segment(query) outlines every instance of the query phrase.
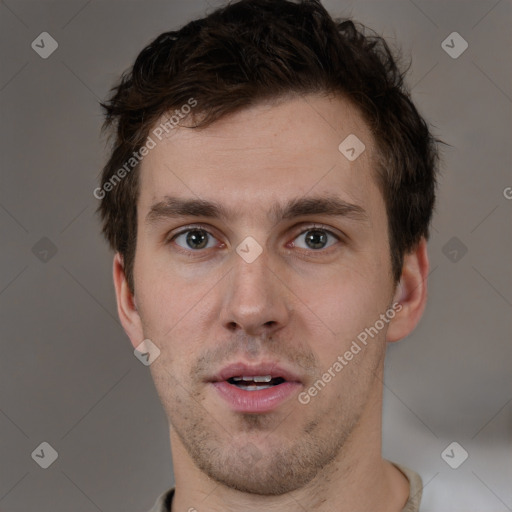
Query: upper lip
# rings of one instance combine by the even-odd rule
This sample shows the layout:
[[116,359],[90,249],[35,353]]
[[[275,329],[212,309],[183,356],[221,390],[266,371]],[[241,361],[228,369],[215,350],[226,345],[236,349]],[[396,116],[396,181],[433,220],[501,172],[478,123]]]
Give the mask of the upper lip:
[[257,364],[250,365],[240,362],[236,362],[226,366],[222,369],[209,380],[211,382],[216,382],[225,381],[233,377],[240,377],[245,376],[250,377],[261,376],[265,376],[269,375],[273,378],[280,377],[287,381],[294,382],[301,382],[301,378],[291,371],[285,368],[281,365],[275,362],[264,362]]

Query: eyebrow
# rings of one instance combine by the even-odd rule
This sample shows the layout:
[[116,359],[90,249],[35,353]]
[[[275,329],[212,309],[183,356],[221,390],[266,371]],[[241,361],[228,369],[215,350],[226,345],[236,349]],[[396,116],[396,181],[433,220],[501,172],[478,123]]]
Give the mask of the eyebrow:
[[[269,219],[275,223],[285,220],[289,220],[300,216],[323,215],[338,217],[344,217],[358,221],[368,221],[368,215],[362,206],[350,203],[334,195],[323,196],[291,199],[283,205],[278,203],[272,205],[268,213]],[[169,196],[165,196],[163,200],[152,205],[145,219],[147,224],[153,224],[163,220],[182,217],[202,217],[226,220],[237,217],[237,212],[231,212],[222,205],[216,202],[199,199],[186,199]]]

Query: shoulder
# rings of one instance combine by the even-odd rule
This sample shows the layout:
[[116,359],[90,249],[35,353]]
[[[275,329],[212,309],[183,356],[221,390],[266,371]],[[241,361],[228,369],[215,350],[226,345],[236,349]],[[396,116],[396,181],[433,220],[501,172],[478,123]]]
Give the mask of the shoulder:
[[158,497],[154,505],[148,512],[169,512],[171,505],[174,493],[174,488],[172,488],[167,491]]
[[418,512],[422,496],[423,486],[422,480],[419,474],[412,470],[402,465],[392,462],[393,465],[402,472],[409,482],[409,498],[402,512]]

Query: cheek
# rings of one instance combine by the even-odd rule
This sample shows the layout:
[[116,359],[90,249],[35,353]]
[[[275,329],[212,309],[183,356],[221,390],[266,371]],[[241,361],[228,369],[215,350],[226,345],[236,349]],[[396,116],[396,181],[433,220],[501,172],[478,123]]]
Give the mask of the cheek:
[[[388,297],[391,293],[391,285],[381,272],[356,272],[348,267],[327,279],[319,281],[307,297],[302,289],[301,298],[306,297],[307,309],[311,331],[310,347],[319,361],[319,370],[324,374],[330,367],[336,375],[335,381],[339,383],[360,379],[363,373],[373,370],[385,346],[384,342],[387,325],[377,332],[371,329],[388,308]],[[335,384],[332,388],[331,394],[339,387]],[[332,367],[338,360],[337,371]],[[338,359],[341,355],[342,364]]]
[[154,279],[151,271],[147,272],[139,272],[135,282],[135,288],[139,314],[141,319],[144,330],[144,335],[152,339],[162,338],[164,333],[170,331],[177,322],[180,314],[179,308],[173,307],[177,302],[177,298],[174,288],[167,283],[165,279]]
[[311,312],[312,316],[319,320],[326,332],[337,338],[347,339],[366,327],[373,324],[380,314],[386,312],[388,296],[392,290],[389,282],[382,279],[382,274],[378,272],[362,272],[346,266],[338,271],[315,280],[314,286],[297,288],[297,295],[304,303]]
[[137,255],[134,268],[135,289],[138,309],[145,331],[145,336],[165,339],[172,335],[186,317],[193,314],[199,305],[209,282],[199,279],[195,276],[185,276],[175,271],[174,266],[169,264],[164,257],[141,250]]

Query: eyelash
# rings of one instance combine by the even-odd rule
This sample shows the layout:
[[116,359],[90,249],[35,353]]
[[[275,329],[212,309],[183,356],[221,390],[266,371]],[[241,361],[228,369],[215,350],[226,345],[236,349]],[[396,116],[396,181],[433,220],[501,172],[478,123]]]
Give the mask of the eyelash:
[[[292,242],[298,237],[307,233],[310,231],[318,230],[324,232],[325,234],[333,236],[338,242],[342,241],[342,237],[324,226],[317,224],[308,225],[308,226],[301,231],[294,235],[291,241]],[[210,231],[208,227],[200,224],[199,224],[189,226],[174,234],[165,241],[166,245],[171,243],[179,236],[195,230],[203,230],[210,236],[217,239]],[[190,249],[186,249],[176,244],[175,245],[176,250],[188,256],[199,255],[206,252],[206,249],[200,249],[196,250]],[[299,252],[306,252],[310,255],[319,255],[328,253],[337,244],[333,244],[324,249],[320,249],[316,250],[312,249],[308,250],[306,249],[298,248]]]
[[[321,231],[325,234],[329,235],[335,238],[337,242],[342,241],[342,237],[332,231],[326,227],[322,225],[316,224],[312,224],[304,228],[293,236],[292,243],[300,236],[305,234],[311,231]],[[320,256],[325,255],[336,249],[336,243],[334,243],[325,248],[315,250],[313,249],[305,249],[298,247],[296,249],[303,254],[307,253],[308,256]]]

